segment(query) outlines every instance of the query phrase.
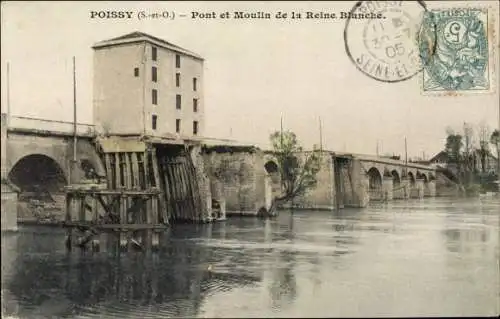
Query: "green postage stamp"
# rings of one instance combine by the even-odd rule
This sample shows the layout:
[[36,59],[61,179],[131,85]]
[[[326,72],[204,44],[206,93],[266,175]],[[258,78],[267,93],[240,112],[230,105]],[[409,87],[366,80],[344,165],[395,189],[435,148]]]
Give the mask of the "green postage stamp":
[[419,38],[419,50],[423,65],[422,80],[422,88],[424,93],[486,93],[494,91],[495,83],[494,75],[496,66],[494,62],[495,50],[494,38],[495,33],[493,20],[487,8],[450,8],[427,11],[423,18]]

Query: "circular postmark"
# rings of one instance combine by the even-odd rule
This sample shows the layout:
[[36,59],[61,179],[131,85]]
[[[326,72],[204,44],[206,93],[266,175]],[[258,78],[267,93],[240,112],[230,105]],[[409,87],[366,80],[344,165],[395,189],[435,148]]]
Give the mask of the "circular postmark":
[[350,12],[344,30],[344,40],[346,53],[357,68],[366,75],[376,80],[390,83],[403,81],[411,78],[422,70],[422,63],[419,50],[418,39],[422,21],[427,11],[422,1],[358,1]]

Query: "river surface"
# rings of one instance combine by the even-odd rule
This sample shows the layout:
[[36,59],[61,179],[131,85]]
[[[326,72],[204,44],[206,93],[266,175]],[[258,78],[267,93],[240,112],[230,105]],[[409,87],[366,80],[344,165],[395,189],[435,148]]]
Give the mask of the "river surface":
[[66,252],[64,245],[64,232],[58,228],[38,227],[21,227],[19,232],[2,234],[2,311],[4,316],[27,318],[154,318],[177,317],[357,317],[418,316],[491,316],[500,314],[499,233],[500,199],[448,199],[438,198],[395,202],[371,206],[365,209],[346,209],[339,212],[312,211],[282,212],[275,221],[236,217],[217,224],[200,226],[190,225],[175,226],[162,238],[163,251],[149,256],[139,252],[121,254]]

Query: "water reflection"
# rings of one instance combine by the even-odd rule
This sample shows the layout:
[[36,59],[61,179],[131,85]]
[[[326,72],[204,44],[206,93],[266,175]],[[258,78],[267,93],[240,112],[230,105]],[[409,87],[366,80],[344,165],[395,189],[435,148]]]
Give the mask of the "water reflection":
[[[492,247],[491,242],[498,242],[498,229],[495,229],[494,223],[494,219],[498,219],[498,216],[491,215],[483,213],[484,209],[485,204],[487,208],[489,202],[475,201],[472,203],[466,202],[456,206],[450,213],[445,216],[446,220],[446,225],[442,232],[446,241],[446,246],[449,252],[461,254],[466,254],[479,253],[483,255],[488,254],[488,247]],[[496,208],[500,210],[500,202]]]
[[[176,238],[169,237],[166,249],[159,254],[145,254],[138,252],[118,255],[82,253],[78,251],[67,253],[61,250],[49,255],[33,241],[34,233],[29,232],[20,236],[24,245],[33,245],[38,251],[1,259],[13,266],[10,271],[2,272],[2,290],[6,289],[9,295],[19,303],[19,307],[3,309],[5,314],[16,314],[22,317],[30,317],[39,315],[63,317],[81,314],[91,315],[103,314],[136,317],[142,306],[147,306],[146,312],[159,311],[170,316],[196,316],[204,295],[240,286],[251,285],[260,278],[242,273],[220,273],[210,270],[209,266],[213,256],[210,251],[194,242],[189,238],[211,238],[211,227],[195,227],[190,235],[180,229],[174,229],[184,235]],[[180,299],[183,307],[174,306],[165,308],[166,303],[177,303]],[[12,237],[6,237],[5,243],[13,247]],[[21,248],[18,243],[17,249],[9,250],[3,248],[1,252],[14,252]],[[47,243],[53,243],[52,238]]]
[[[295,252],[288,250],[277,250],[274,255],[275,255],[274,267],[270,270],[270,275],[271,279],[268,286],[269,292],[271,299],[271,304],[274,309],[278,308],[280,309],[285,307],[285,303],[291,303],[295,299],[297,292],[297,288],[296,279],[294,274],[295,268]],[[292,213],[287,214],[281,214],[289,220],[282,225],[281,234],[281,238],[289,244],[294,245],[294,217]]]
[[453,201],[444,199],[424,200],[394,202],[390,205],[378,204],[363,210],[347,209],[337,212],[311,211],[283,212],[274,220],[237,218],[213,225],[178,225],[164,235],[161,252],[154,254],[138,252],[121,254],[66,252],[64,245],[64,232],[57,229],[37,228],[22,228],[18,234],[2,234],[2,314],[24,317],[130,318],[185,317],[298,317],[302,316],[329,317],[494,315],[498,312],[497,303],[500,278],[497,270],[499,221],[497,202]]

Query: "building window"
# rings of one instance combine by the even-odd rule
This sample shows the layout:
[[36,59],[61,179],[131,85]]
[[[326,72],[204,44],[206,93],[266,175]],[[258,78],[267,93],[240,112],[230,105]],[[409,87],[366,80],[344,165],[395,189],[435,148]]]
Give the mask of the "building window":
[[176,87],[180,87],[180,77],[181,77],[180,73],[176,73]]
[[181,121],[180,119],[176,119],[176,132],[179,133],[180,133],[181,127]]
[[193,135],[197,135],[198,133],[198,121],[193,121]]
[[181,95],[177,94],[176,97],[176,109],[181,109]]
[[193,78],[193,90],[196,91],[197,91],[197,78]]
[[156,67],[152,67],[152,80],[153,82],[157,82],[157,69]]
[[198,112],[198,99],[194,98],[193,101],[193,112]]
[[139,68],[134,68],[134,76],[137,77],[139,76]]
[[177,54],[176,57],[176,68],[180,68],[181,66],[181,59],[180,55]]
[[158,93],[156,89],[153,89],[152,92],[152,103],[153,105],[157,105],[158,103]]
[[152,59],[153,61],[157,61],[157,49],[156,47],[152,47]]
[[157,126],[157,115],[152,115],[152,129],[155,130],[156,130]]

